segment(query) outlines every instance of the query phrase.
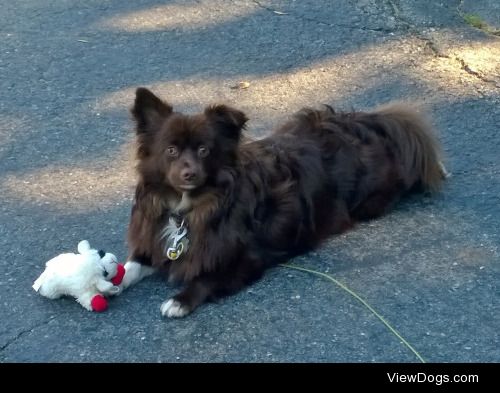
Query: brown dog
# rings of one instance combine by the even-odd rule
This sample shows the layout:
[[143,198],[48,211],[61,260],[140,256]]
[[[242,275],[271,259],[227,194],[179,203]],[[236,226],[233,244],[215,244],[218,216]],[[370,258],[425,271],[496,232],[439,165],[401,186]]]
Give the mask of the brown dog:
[[427,123],[416,112],[404,105],[392,105],[370,112],[338,113],[328,106],[322,110],[304,109],[268,137],[257,141],[241,142],[241,133],[248,118],[241,111],[222,105],[207,107],[203,113],[192,115],[178,113],[145,88],[138,88],[132,112],[136,120],[138,168],[139,177],[128,232],[130,255],[123,287],[131,285],[157,269],[165,269],[170,279],[186,285],[181,292],[161,305],[161,314],[171,317],[184,316],[206,301],[236,292],[260,277],[266,269],[299,254],[310,250],[326,237],[347,230],[357,221],[376,217],[386,212],[402,195],[415,190],[437,190],[443,178],[438,146]]

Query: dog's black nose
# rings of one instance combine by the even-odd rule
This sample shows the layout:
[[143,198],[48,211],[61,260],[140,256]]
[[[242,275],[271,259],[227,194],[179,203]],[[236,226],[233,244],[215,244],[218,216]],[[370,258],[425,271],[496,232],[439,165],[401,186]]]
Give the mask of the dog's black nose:
[[196,173],[192,170],[188,168],[184,168],[181,173],[181,177],[183,181],[191,182],[195,180],[196,178]]

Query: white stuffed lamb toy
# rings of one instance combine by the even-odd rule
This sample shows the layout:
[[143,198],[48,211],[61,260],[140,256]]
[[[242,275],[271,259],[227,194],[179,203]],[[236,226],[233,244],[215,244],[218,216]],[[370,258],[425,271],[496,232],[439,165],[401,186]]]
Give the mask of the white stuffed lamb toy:
[[92,249],[88,241],[84,240],[77,245],[79,254],[69,253],[61,254],[47,262],[45,270],[33,284],[33,289],[49,299],[55,299],[64,295],[73,296],[86,310],[99,312],[107,309],[107,301],[103,295],[109,295],[117,293],[125,271],[123,265],[117,263],[117,259],[115,255]]

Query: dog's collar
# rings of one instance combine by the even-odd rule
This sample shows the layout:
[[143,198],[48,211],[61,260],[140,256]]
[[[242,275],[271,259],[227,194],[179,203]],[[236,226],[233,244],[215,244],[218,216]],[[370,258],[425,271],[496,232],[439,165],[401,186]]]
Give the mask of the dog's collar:
[[175,222],[177,226],[181,226],[184,221],[184,217],[181,213],[177,212],[171,212],[170,214],[170,218],[172,218]]

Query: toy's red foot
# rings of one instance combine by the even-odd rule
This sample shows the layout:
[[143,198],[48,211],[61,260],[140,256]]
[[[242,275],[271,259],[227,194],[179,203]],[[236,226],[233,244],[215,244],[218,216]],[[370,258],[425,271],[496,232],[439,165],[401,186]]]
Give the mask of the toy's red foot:
[[107,300],[101,295],[96,295],[92,298],[91,303],[92,310],[98,312],[102,312],[106,310],[108,306]]
[[123,265],[122,264],[118,264],[117,269],[117,273],[111,280],[112,284],[116,286],[120,284],[121,284],[122,281],[125,274],[125,269]]

